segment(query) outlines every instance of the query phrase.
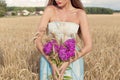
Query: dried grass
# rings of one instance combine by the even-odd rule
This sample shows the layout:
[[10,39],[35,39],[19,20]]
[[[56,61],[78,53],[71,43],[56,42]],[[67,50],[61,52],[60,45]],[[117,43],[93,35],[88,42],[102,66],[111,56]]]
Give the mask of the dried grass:
[[[40,20],[40,17],[36,16],[31,16],[29,17],[20,17],[0,18],[0,80],[38,80],[39,76],[38,71],[39,73],[39,62],[40,54],[35,47],[35,46],[31,41],[32,38],[36,28],[37,27]],[[90,23],[90,30],[92,35],[93,45],[93,49],[91,53],[84,56],[85,64],[85,80],[120,80],[120,63],[119,65],[120,59],[120,15],[114,15],[88,15],[89,25]]]

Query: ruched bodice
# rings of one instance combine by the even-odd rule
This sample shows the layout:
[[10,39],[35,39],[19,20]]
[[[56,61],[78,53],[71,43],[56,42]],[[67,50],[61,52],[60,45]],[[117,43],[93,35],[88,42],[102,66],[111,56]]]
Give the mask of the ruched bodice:
[[63,30],[63,34],[65,32],[69,34],[73,33],[77,33],[79,26],[77,23],[71,22],[58,22],[52,21],[54,22],[49,22],[48,24],[48,28],[49,32],[53,32],[57,34],[61,33],[61,35]]
[[54,22],[49,22],[48,25],[48,34],[52,33],[51,32],[55,34],[58,39],[60,39],[64,37],[65,38],[64,36],[66,36],[66,39],[65,40],[72,37],[75,37],[76,33],[77,34],[79,27],[80,26],[76,23],[72,22],[64,22],[52,21]]

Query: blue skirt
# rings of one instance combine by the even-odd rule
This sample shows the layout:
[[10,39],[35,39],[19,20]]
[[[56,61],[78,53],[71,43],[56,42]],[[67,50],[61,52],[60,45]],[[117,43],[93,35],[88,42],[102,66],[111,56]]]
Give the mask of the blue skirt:
[[[83,58],[81,58],[75,61],[69,65],[71,68],[72,69],[66,70],[64,75],[66,76],[70,76],[73,78],[70,80],[84,80],[84,62]],[[49,63],[44,57],[45,56],[41,56],[40,61],[40,80],[50,80],[49,77],[52,73],[51,67]]]

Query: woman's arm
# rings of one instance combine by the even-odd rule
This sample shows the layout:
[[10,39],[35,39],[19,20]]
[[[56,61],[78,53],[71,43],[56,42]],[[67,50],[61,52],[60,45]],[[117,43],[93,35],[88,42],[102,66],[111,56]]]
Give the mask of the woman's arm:
[[53,6],[49,6],[45,8],[44,13],[41,17],[39,25],[37,29],[38,36],[34,41],[36,45],[36,48],[40,51],[42,55],[45,55],[43,56],[47,59],[49,58],[44,54],[43,50],[43,46],[41,40],[46,31],[47,26],[50,19],[52,15],[53,10],[52,7]]
[[81,30],[82,38],[84,45],[84,47],[80,50],[82,51],[78,52],[78,57],[77,57],[73,60],[69,61],[71,62],[75,62],[74,61],[88,53],[92,50],[92,41],[90,33],[89,25],[88,24],[86,12],[82,10],[81,9],[78,13],[79,18],[79,22]]
[[87,18],[86,12],[82,10],[80,10],[79,13],[79,21],[81,22],[79,22],[81,30],[82,37],[83,43],[84,41],[84,46],[81,50],[80,56],[82,57],[83,56],[88,53],[92,50],[92,41],[90,33],[90,31]]
[[56,76],[56,71],[59,75],[58,69],[54,63],[53,65],[53,63],[50,59],[49,61],[49,56],[48,56],[44,54],[42,42],[41,43],[42,39],[41,41],[43,34],[44,36],[49,20],[50,22],[50,18],[54,15],[53,14],[54,11],[53,6],[48,6],[45,10],[43,15],[42,15],[40,23],[38,28],[37,31],[39,33],[38,36],[39,36],[36,40],[35,38],[35,43],[37,48],[40,53],[41,51],[41,53],[46,59],[50,64],[52,68],[52,74],[54,79],[55,77],[55,80],[56,80],[58,79],[54,76]]

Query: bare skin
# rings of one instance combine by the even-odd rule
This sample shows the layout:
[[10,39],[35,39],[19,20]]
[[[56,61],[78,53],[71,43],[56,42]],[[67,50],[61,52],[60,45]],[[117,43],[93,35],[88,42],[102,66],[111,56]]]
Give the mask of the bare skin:
[[[75,8],[71,5],[71,1],[69,0],[55,0],[58,5],[58,7],[52,6],[54,5],[48,6],[46,7],[44,13],[41,18],[39,26],[37,30],[38,31],[40,32],[41,36],[36,39],[35,42],[37,48],[48,61],[51,65],[52,69],[52,73],[54,78],[54,80],[60,80],[55,77],[55,72],[59,72],[58,73],[62,79],[64,74],[64,73],[66,69],[69,65],[71,63],[75,61],[81,57],[85,55],[91,51],[92,49],[92,42],[90,34],[89,27],[87,19],[87,16],[84,10],[79,9]],[[39,41],[40,41],[43,35],[45,30],[46,30],[47,26],[48,23],[56,20],[56,19],[60,21],[71,22],[78,24],[80,26],[82,35],[82,39],[84,43],[84,47],[81,50],[81,52],[76,52],[79,54],[76,58],[71,60],[70,62],[66,62],[62,64],[62,65],[59,69],[53,64],[52,63],[52,62],[48,60],[48,56],[47,56],[43,54],[42,45]]]

